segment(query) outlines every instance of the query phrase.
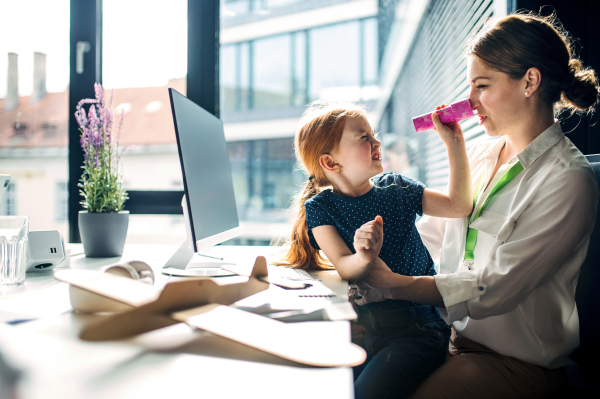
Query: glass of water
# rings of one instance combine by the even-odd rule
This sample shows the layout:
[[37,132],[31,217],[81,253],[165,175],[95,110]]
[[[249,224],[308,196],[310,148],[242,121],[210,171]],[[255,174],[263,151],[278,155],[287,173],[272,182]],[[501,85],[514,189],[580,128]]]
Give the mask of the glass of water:
[[22,285],[25,279],[27,250],[29,221],[29,217],[25,216],[0,216],[0,287],[13,286],[18,286]]

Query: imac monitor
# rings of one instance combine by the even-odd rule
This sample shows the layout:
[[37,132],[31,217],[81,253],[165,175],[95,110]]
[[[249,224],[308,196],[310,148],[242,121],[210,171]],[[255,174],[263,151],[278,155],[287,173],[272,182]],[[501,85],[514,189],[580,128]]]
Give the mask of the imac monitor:
[[183,179],[184,195],[182,202],[187,240],[163,268],[163,274],[186,276],[205,276],[228,275],[234,274],[224,270],[219,266],[227,263],[196,255],[200,251],[239,235],[240,230],[230,165],[224,133],[222,121],[170,87],[169,94]]

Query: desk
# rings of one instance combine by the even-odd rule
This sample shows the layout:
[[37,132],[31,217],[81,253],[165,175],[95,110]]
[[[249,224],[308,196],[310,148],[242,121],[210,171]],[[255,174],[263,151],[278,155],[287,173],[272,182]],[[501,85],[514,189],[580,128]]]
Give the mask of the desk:
[[[68,296],[68,285],[54,279],[51,271],[28,275],[24,286],[0,291],[0,345],[4,353],[15,360],[26,374],[19,392],[22,398],[165,398],[188,397],[217,398],[243,397],[280,398],[353,398],[352,370],[348,367],[330,368],[314,368],[300,365],[205,332],[194,330],[182,323],[124,340],[105,342],[86,342],[76,338],[81,327],[103,316],[76,314],[71,312]],[[71,244],[72,256],[70,262],[71,269],[95,269],[112,264],[137,259],[147,262],[154,269],[158,286],[176,278],[160,275],[160,268],[179,246],[127,245],[121,258],[92,259],[76,254],[82,252],[81,245]],[[218,246],[207,253],[233,261],[263,255],[272,260],[276,258],[277,247],[246,247]],[[349,322],[305,322],[315,337],[322,333],[333,334],[341,339],[350,340]],[[320,271],[313,273],[338,295],[345,295],[347,284],[333,271]],[[38,319],[9,326],[6,321],[31,317]],[[238,280],[241,277],[219,277]]]

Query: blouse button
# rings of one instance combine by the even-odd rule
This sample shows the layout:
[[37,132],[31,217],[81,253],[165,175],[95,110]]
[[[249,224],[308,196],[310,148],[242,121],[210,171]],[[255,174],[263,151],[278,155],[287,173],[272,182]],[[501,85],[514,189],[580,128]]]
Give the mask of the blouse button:
[[479,291],[483,291],[484,289],[484,287],[480,286],[479,289]]

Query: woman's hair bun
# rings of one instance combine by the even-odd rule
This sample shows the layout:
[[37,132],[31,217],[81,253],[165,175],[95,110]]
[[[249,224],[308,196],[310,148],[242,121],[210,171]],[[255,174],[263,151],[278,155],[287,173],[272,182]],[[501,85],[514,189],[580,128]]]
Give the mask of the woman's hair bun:
[[589,68],[585,68],[579,59],[572,58],[569,62],[569,71],[563,83],[563,87],[561,99],[569,109],[573,107],[580,111],[585,113],[592,112],[596,103],[598,102],[600,89],[597,76],[593,69]]
[[553,107],[556,116],[566,110],[572,113],[592,113],[599,96],[598,78],[593,69],[585,67],[576,56],[572,37],[563,29],[554,12],[547,17],[534,13],[520,13],[512,14],[496,20],[490,19],[485,23],[484,27],[467,42],[467,56],[474,55],[478,57],[491,69],[505,73],[515,80],[521,79],[530,68],[535,67],[540,70],[542,77],[540,89],[540,99]]

